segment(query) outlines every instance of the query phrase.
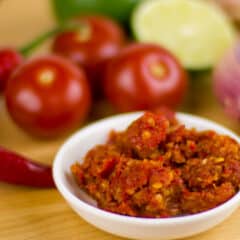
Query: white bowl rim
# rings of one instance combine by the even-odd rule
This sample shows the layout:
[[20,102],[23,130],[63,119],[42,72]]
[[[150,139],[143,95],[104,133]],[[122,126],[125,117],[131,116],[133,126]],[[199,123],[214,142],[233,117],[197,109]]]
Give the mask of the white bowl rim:
[[[125,113],[113,116],[96,121],[92,123],[81,129],[67,139],[58,152],[55,158],[53,165],[53,175],[55,183],[57,188],[66,200],[69,201],[75,205],[85,209],[85,210],[90,212],[96,216],[107,218],[114,221],[119,221],[127,223],[135,223],[139,224],[143,226],[149,225],[168,224],[180,224],[189,222],[193,222],[205,219],[214,215],[217,215],[226,209],[230,208],[238,202],[240,203],[240,191],[231,198],[224,203],[212,209],[199,213],[182,216],[173,217],[165,218],[149,218],[135,217],[123,215],[106,211],[97,207],[91,205],[83,201],[68,190],[66,186],[62,183],[60,173],[57,169],[60,169],[61,163],[61,156],[65,149],[72,145],[72,142],[76,141],[80,133],[86,132],[100,124],[106,124],[120,117],[124,117],[138,115],[142,114],[144,112],[132,112],[130,113]],[[230,130],[224,127],[219,124],[207,119],[189,114],[183,113],[177,113],[177,118],[186,117],[194,121],[198,121],[202,122],[206,124],[213,125],[217,128],[219,128],[235,139],[240,143],[240,138],[234,133]]]

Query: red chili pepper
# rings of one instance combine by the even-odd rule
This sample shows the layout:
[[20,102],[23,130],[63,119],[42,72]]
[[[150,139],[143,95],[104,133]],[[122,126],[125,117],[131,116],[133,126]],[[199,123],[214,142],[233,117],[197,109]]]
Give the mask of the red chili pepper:
[[52,175],[52,167],[48,166],[38,163],[36,163],[26,158],[8,150],[0,147],[0,181],[12,184],[22,185],[34,187],[46,188],[55,187]]

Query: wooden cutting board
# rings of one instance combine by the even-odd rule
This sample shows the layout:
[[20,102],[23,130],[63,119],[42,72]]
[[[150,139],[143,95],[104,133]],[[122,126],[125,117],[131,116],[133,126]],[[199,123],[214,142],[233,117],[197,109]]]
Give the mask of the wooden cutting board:
[[[0,183],[0,240],[15,240],[46,239],[50,240],[57,239],[85,240],[89,239],[110,240],[122,239],[99,230],[88,224],[73,212],[56,190],[41,190],[29,188],[12,186],[6,184]],[[48,0],[0,0],[0,47],[5,46],[21,46],[33,38],[54,26],[55,22]],[[4,105],[4,99],[0,96],[0,144],[16,151],[38,161],[51,164],[54,158],[55,153],[66,138],[62,138],[53,140],[38,140],[27,135],[21,130],[16,127],[9,117]],[[227,118],[217,104],[211,92],[211,78],[209,73],[203,73],[193,77],[191,82],[186,103],[182,110],[183,111],[203,116],[216,121],[240,133],[239,124]],[[188,240],[240,240],[240,208],[227,220],[213,229],[200,235],[188,238]],[[36,54],[41,54],[47,52],[48,43],[37,51]],[[105,110],[101,110],[97,107],[99,117],[104,115]],[[106,105],[101,105],[101,109]]]

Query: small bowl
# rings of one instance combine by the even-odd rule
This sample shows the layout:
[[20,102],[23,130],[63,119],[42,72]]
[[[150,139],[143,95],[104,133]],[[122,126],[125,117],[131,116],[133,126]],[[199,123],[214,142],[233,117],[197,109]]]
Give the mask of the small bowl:
[[[134,239],[145,240],[167,240],[186,237],[208,230],[218,224],[231,215],[236,208],[240,205],[240,192],[223,204],[213,209],[197,214],[180,217],[167,218],[163,219],[155,219],[132,217],[115,214],[102,210],[98,208],[95,201],[79,188],[74,180],[70,170],[70,166],[77,161],[81,162],[88,150],[97,144],[104,143],[108,136],[109,131],[113,129],[120,131],[125,129],[128,125],[142,114],[140,111],[136,113],[122,114],[99,121],[80,130],[66,141],[57,154],[54,162],[53,171],[55,183],[59,191],[75,212],[88,222],[98,228],[110,233],[120,236]],[[235,134],[223,127],[213,122],[201,118],[186,114],[179,113],[176,118],[190,128],[195,128],[198,130],[213,130],[220,134],[227,135],[240,142],[240,139]]]

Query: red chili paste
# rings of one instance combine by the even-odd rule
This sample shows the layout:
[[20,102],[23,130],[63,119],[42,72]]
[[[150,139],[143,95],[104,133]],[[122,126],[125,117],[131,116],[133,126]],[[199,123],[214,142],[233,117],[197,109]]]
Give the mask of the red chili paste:
[[123,132],[112,131],[106,144],[96,146],[88,152],[82,164],[77,163],[72,166],[71,170],[79,186],[97,201],[99,207],[105,210],[119,214],[140,217],[162,218],[192,214],[211,209],[225,202],[238,192],[240,185],[240,146],[236,141],[227,136],[220,135],[213,131],[198,131],[194,129],[188,129],[176,120],[174,116],[147,112],[135,121]]

